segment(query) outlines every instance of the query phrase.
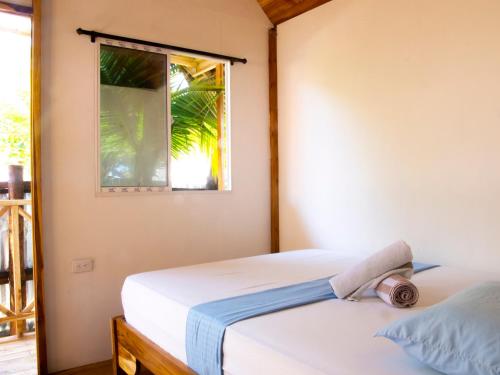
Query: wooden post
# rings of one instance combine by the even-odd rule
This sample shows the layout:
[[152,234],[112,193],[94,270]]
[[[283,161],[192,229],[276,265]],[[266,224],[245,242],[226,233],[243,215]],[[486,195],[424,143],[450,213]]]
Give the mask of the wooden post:
[[[11,302],[13,296],[14,302],[10,309],[17,315],[21,313],[23,309],[22,302],[22,287],[21,268],[20,264],[21,260],[20,243],[19,239],[20,235],[19,225],[20,220],[19,213],[19,206],[15,205],[11,207],[11,228],[10,255],[12,262],[12,277],[10,285],[11,289]],[[16,320],[15,323],[11,321],[11,331],[14,324],[15,326],[14,332],[19,337],[23,335],[25,320]]]
[[270,202],[271,200],[271,252],[275,253],[280,251],[279,236],[279,170],[278,147],[278,98],[277,75],[277,30],[274,28],[269,31],[269,102],[270,124],[269,128],[270,132],[270,169],[271,191]]
[[[224,159],[223,161],[224,153],[224,109],[225,105],[224,100],[225,95],[219,95],[216,105],[217,107],[217,140],[218,144],[217,148],[218,158],[218,190],[220,191],[224,190]],[[215,77],[216,79],[216,86],[222,86],[224,81],[224,64],[217,64]]]
[[[10,298],[11,310],[17,314],[22,312],[23,308],[26,303],[26,291],[24,259],[24,221],[23,217],[19,215],[19,206],[11,206],[9,223],[10,225],[10,255],[9,259],[10,283]],[[9,165],[8,170],[9,178],[8,183],[9,199],[24,199],[23,165]],[[11,323],[11,335],[22,336],[25,330],[26,320],[18,320]]]
[[8,183],[9,199],[23,199],[24,197],[23,171],[23,165],[8,165],[8,172],[9,178]]

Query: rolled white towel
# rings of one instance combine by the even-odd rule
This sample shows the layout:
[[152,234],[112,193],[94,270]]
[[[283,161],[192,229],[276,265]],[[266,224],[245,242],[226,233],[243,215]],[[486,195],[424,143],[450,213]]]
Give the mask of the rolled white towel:
[[334,292],[338,298],[345,298],[350,296],[354,293],[357,296],[374,282],[374,280],[378,280],[377,285],[380,281],[381,276],[385,278],[395,273],[410,277],[413,272],[410,264],[413,259],[411,248],[403,241],[399,241],[391,245],[376,253],[345,271],[333,277],[329,281]]

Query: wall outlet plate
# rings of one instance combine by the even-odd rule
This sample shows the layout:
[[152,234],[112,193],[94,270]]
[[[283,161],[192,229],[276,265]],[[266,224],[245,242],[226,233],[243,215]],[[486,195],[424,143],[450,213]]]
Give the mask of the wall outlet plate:
[[85,258],[87,259],[76,259],[72,261],[72,272],[74,273],[78,273],[89,272],[93,271],[94,265],[94,260],[90,258]]

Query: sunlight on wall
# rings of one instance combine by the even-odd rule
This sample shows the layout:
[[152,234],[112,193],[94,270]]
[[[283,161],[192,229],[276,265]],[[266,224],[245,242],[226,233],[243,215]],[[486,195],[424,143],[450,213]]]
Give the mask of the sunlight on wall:
[[416,259],[438,264],[497,271],[500,260],[500,173],[498,168],[500,131],[498,99],[500,95],[500,2],[488,0],[432,0],[408,1],[336,0],[279,26],[278,61],[287,61],[279,65],[280,153],[280,240],[281,250],[313,247],[348,251],[361,256],[371,253],[397,239],[403,239],[411,245]]

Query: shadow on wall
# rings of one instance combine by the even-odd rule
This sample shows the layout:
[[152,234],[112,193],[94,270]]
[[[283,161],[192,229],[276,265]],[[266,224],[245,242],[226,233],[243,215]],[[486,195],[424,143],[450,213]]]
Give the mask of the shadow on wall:
[[285,240],[282,235],[280,235],[280,250],[284,251],[300,249],[318,248],[318,244],[313,241],[313,233],[307,229],[306,223],[301,214],[291,203],[288,203],[286,207],[286,212],[280,211],[280,234],[286,233],[281,229],[287,227]]

